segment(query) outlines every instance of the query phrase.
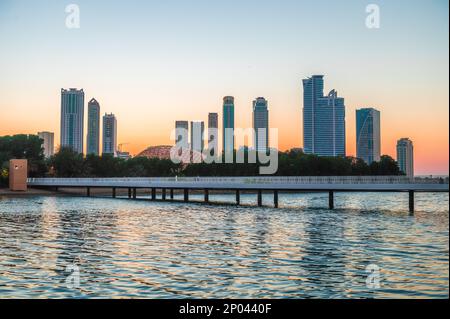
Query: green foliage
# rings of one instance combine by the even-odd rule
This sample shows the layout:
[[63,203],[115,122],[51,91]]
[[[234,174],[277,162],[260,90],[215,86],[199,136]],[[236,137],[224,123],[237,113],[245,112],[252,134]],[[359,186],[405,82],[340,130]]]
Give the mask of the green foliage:
[[0,137],[0,168],[1,172],[0,177],[0,184],[7,185],[8,179],[9,159],[28,159],[28,175],[31,177],[35,177],[44,176],[47,171],[47,167],[43,152],[42,141],[37,135],[31,135],[19,134],[21,135],[5,136]]
[[69,147],[61,147],[58,153],[51,157],[50,164],[54,172],[57,177],[84,177],[86,172],[86,168],[85,161],[82,154],[80,154],[74,151]]

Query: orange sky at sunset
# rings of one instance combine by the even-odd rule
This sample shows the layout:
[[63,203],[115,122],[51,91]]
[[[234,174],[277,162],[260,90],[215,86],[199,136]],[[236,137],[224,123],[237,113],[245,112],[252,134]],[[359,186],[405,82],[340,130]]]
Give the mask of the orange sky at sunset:
[[[143,2],[138,6],[120,2],[104,3],[80,0],[81,28],[69,30],[65,25],[64,6],[49,1],[45,7],[33,2],[0,2],[0,72],[0,135],[24,133],[35,134],[39,131],[55,132],[55,147],[60,143],[60,88],[83,88],[85,93],[85,124],[87,120],[87,102],[93,97],[99,101],[102,115],[106,112],[115,114],[118,121],[118,143],[125,143],[123,150],[136,154],[149,146],[172,143],[170,134],[176,120],[207,120],[208,112],[218,112],[221,129],[223,95],[235,96],[235,127],[251,128],[252,100],[260,95],[269,101],[269,127],[279,129],[279,149],[302,147],[302,79],[318,73],[324,75],[325,95],[333,88],[346,100],[346,141],[347,155],[355,155],[355,109],[372,106],[381,112],[381,152],[396,158],[396,140],[406,136],[413,141],[415,174],[449,174],[449,77],[448,1],[416,1],[405,11],[405,3],[400,1],[383,2],[380,29],[366,28],[365,1],[336,2],[332,1],[288,1],[281,6],[275,2],[216,2],[194,6],[186,2],[179,2],[176,9],[162,2]],[[233,23],[224,23],[220,12],[233,12]],[[255,25],[249,16],[258,16],[263,23]]]

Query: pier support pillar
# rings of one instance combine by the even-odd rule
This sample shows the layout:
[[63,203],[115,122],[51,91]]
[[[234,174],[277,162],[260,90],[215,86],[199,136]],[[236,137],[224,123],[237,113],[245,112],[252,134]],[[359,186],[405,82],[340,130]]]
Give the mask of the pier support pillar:
[[173,200],[174,198],[174,190],[172,189],[170,189],[170,199]]
[[189,200],[189,189],[184,189],[184,202],[188,202]]
[[209,203],[209,191],[210,190],[206,189],[204,191],[204,201],[205,203]]
[[162,200],[165,201],[166,199],[166,190],[164,187],[162,190]]
[[112,189],[112,197],[115,198],[116,198],[116,189],[114,186]]
[[330,210],[334,209],[334,193],[333,191],[329,191],[329,208]]
[[90,187],[87,187],[86,192],[87,197],[90,197]]
[[152,201],[156,200],[156,190],[157,189],[153,188],[151,190],[151,200],[154,200]]
[[260,208],[262,205],[262,190],[258,190],[257,197],[257,203]]
[[236,205],[240,205],[240,190],[236,190]]
[[278,208],[279,205],[278,200],[278,190],[274,190],[274,207],[277,208]]
[[131,188],[128,188],[128,198],[131,198]]
[[414,191],[410,190],[409,193],[409,211],[411,215],[414,214]]
[[136,199],[137,195],[137,193],[136,188],[133,188],[133,199]]

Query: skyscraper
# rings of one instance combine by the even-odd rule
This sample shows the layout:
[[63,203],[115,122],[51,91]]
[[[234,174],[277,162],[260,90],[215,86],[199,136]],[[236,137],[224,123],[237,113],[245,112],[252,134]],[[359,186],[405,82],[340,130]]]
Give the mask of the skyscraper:
[[[208,149],[211,150],[217,150],[218,148],[218,113],[209,113],[208,116]],[[219,155],[217,154],[211,154],[214,155]]]
[[102,154],[111,154],[116,156],[117,152],[117,122],[116,118],[114,114],[105,114],[103,117],[103,147]]
[[268,127],[269,129],[268,102],[262,97],[257,97],[253,102],[253,118],[254,140],[254,147],[257,152],[266,152],[268,148],[269,144],[269,135]]
[[402,138],[397,141],[397,161],[400,171],[401,171],[410,177],[414,177],[414,172],[413,149],[413,144],[411,140],[407,138]]
[[38,136],[43,140],[44,156],[47,158],[48,158],[54,155],[54,133],[52,132],[38,132]]
[[188,150],[189,148],[189,125],[188,121],[177,121],[175,122],[176,146],[181,148],[182,149]]
[[190,138],[191,144],[191,149],[193,152],[202,153],[204,149],[204,122],[202,121],[191,121],[191,140]]
[[345,110],[344,99],[337,96],[336,90],[331,90],[327,96],[323,96],[323,75],[313,75],[312,77],[303,80],[303,128],[304,152],[307,154],[315,154],[321,156],[345,156]]
[[83,89],[79,90],[72,88],[68,90],[61,88],[61,121],[60,125],[61,129],[60,144],[61,147],[69,147],[79,153],[83,153],[84,120],[84,94]]
[[373,108],[363,108],[356,111],[356,139],[357,157],[363,159],[367,164],[371,164],[374,161],[380,161],[380,112]]
[[87,154],[92,154],[99,155],[100,131],[100,106],[98,102],[93,98],[88,102],[88,122],[87,127],[88,125],[87,140]]
[[234,97],[230,96],[225,96],[223,99],[223,153],[232,153],[234,150]]

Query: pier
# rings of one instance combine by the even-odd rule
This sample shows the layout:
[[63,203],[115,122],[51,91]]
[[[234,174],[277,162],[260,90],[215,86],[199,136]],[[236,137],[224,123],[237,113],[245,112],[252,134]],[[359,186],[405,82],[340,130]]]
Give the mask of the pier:
[[91,188],[111,188],[111,197],[116,198],[116,189],[128,189],[128,198],[137,200],[137,189],[149,189],[152,201],[156,200],[157,189],[161,194],[161,200],[166,201],[169,193],[169,200],[174,201],[174,189],[183,193],[183,202],[189,202],[189,191],[200,191],[204,193],[204,203],[209,203],[209,191],[234,191],[236,195],[236,204],[240,205],[240,195],[242,191],[255,192],[258,206],[262,206],[262,193],[273,193],[274,208],[279,206],[279,192],[321,192],[328,193],[328,209],[334,209],[335,205],[334,194],[338,192],[404,192],[409,194],[409,212],[414,213],[414,193],[419,192],[449,192],[448,178],[412,178],[404,176],[305,176],[298,177],[282,176],[268,177],[262,176],[255,177],[173,177],[137,178],[28,178],[27,183],[29,187],[49,188],[53,189],[64,188],[86,188],[86,196],[91,196]]

